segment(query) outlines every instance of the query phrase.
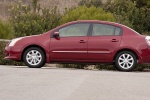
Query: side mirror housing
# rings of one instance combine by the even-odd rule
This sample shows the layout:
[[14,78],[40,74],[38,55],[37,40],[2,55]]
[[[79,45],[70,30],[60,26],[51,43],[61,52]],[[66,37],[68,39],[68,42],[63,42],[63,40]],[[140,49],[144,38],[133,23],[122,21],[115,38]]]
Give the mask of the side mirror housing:
[[56,38],[61,38],[59,36],[59,32],[54,32],[53,37]]

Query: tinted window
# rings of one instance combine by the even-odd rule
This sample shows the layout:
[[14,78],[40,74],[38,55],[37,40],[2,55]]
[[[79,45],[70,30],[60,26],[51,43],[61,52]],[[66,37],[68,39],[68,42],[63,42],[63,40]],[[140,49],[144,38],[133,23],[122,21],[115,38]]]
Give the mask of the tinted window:
[[71,25],[64,27],[59,30],[60,37],[64,37],[77,36],[86,36],[88,32],[89,26],[91,24],[74,24],[72,25]]
[[115,27],[110,25],[100,24],[94,24],[93,27],[93,36],[97,36],[110,35],[114,35],[115,29]]
[[96,36],[104,36],[107,35],[105,36],[110,35],[120,35],[122,31],[122,29],[121,28],[110,25],[102,24],[94,24],[93,27],[93,34],[91,35]]

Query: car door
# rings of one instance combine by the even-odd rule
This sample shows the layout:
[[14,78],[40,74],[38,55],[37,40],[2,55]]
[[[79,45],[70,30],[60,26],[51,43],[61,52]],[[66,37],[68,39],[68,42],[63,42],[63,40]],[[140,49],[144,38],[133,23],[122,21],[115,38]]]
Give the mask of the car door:
[[59,33],[59,35],[60,39],[52,38],[51,37],[50,48],[50,56],[51,60],[56,61],[67,61],[82,60],[86,60],[87,58],[87,47],[88,35],[90,24],[91,23],[77,23],[69,25],[68,25],[57,30]]
[[88,45],[88,56],[89,60],[96,62],[98,61],[99,62],[110,62],[112,59],[113,54],[115,50],[119,47],[121,39],[121,37],[122,29],[118,27],[111,25],[105,24],[93,23],[92,28],[93,26],[91,33],[92,33],[90,37],[89,36]]

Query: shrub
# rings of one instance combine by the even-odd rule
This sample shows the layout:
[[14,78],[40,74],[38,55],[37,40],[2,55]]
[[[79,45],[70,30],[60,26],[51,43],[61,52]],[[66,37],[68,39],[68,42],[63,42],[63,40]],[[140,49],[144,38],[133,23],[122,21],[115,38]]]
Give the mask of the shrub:
[[9,22],[0,20],[0,38],[3,39],[9,39],[13,38],[14,31],[13,28]]
[[82,0],[77,4],[80,6],[84,6],[82,5],[89,7],[93,6],[98,7],[104,6],[103,5],[102,0]]
[[57,7],[52,8],[48,9],[49,8],[42,8],[39,3],[38,5],[38,0],[33,0],[33,1],[32,5],[23,5],[22,2],[18,2],[18,3],[13,5],[10,11],[11,13],[11,15],[10,20],[12,25],[13,25],[15,32],[15,37],[25,36],[27,35],[31,35],[40,34],[49,30],[57,26],[58,26],[59,20],[61,17],[61,16],[57,11]]
[[61,23],[71,22],[69,21],[84,20],[100,20],[111,21],[115,21],[115,20],[112,14],[110,13],[105,12],[102,8],[97,8],[93,6],[89,7],[89,8],[85,6],[82,6],[78,7],[72,10],[67,11],[63,17],[62,16]]

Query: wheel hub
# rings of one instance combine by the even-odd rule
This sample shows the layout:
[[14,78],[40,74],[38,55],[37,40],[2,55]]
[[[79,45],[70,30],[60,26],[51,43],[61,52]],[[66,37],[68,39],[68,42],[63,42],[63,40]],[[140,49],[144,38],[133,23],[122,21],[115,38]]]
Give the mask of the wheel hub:
[[28,52],[26,58],[27,62],[31,65],[38,65],[42,60],[42,56],[40,52],[36,50],[32,50]]
[[125,58],[124,63],[128,63],[128,59],[126,59]]
[[32,55],[31,59],[32,57],[32,59],[36,59],[36,55]]

